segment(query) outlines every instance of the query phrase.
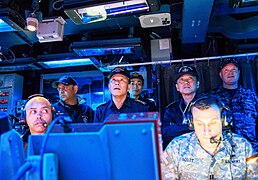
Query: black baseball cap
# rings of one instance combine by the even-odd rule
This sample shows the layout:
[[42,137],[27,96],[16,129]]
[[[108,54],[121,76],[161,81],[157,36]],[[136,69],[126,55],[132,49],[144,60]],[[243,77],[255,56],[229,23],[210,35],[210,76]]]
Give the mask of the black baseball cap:
[[198,74],[195,68],[191,66],[185,66],[187,65],[180,67],[177,71],[175,77],[175,81],[177,81],[177,79],[181,77],[181,76],[185,74],[189,74],[196,77],[198,80]]
[[232,58],[223,58],[225,59],[221,59],[221,61],[219,63],[219,72],[228,64],[233,64],[237,67],[239,68],[240,67],[239,63],[236,59]]
[[124,67],[115,67],[110,73],[109,77],[108,75],[109,79],[111,79],[113,75],[117,74],[121,74],[129,78],[127,79],[130,79],[130,72]]
[[130,79],[138,78],[139,79],[143,82],[141,83],[144,84],[144,79],[142,75],[137,72],[133,72],[130,77]]
[[57,88],[59,83],[67,85],[78,85],[78,82],[77,84],[76,80],[69,76],[62,76],[58,81],[54,81],[52,84],[53,89],[54,88]]

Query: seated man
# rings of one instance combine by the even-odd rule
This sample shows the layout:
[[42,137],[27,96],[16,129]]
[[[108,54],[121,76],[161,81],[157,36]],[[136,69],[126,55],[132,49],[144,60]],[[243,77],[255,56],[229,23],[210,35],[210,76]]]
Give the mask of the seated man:
[[29,129],[28,130],[22,137],[24,142],[24,147],[26,151],[28,140],[28,136],[31,134],[44,134],[49,124],[51,123],[52,119],[52,108],[50,102],[45,98],[41,95],[32,95],[32,96],[28,98],[28,100],[25,105],[25,120],[27,124]]
[[223,131],[223,129],[228,128],[227,122],[226,109],[222,103],[216,99],[208,97],[203,97],[191,103],[187,112],[191,127],[194,128],[194,131],[180,136],[173,139],[167,147],[161,156],[161,165],[164,179],[258,179],[258,163],[250,160],[251,159],[257,157],[257,155],[249,142],[244,138],[236,134],[232,134],[231,131]]
[[130,96],[131,98],[141,102],[145,105],[148,106],[148,111],[153,112],[153,111],[157,111],[157,109],[155,101],[152,99],[143,98],[141,95],[143,88],[144,83],[144,79],[142,75],[136,72],[135,72],[131,74],[130,79],[130,91],[129,89]]
[[94,122],[98,123],[102,122],[107,119],[107,117],[111,114],[129,113],[140,112],[146,112],[148,111],[148,107],[144,105],[140,102],[135,101],[135,100],[128,97],[127,96],[128,91],[130,87],[130,74],[128,70],[126,68],[122,67],[115,67],[111,72],[109,76],[109,82],[108,86],[111,93],[111,100],[97,107],[95,115]]

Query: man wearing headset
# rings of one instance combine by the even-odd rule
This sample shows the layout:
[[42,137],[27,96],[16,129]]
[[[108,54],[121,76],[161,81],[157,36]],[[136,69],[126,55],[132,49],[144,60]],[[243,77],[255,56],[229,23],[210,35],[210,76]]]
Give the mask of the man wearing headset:
[[28,132],[24,134],[22,138],[23,138],[25,150],[27,148],[28,136],[31,134],[44,134],[48,126],[52,121],[52,108],[50,103],[47,99],[42,96],[35,96],[28,100],[25,105],[25,120],[29,128]]
[[180,98],[179,101],[176,101],[168,105],[165,110],[162,126],[163,148],[165,148],[170,141],[177,136],[181,135],[185,133],[189,132],[188,123],[189,122],[184,122],[185,110],[188,104],[195,98],[197,90],[199,86],[198,74],[195,68],[191,66],[183,66],[178,69],[175,77],[176,89],[180,94]]
[[228,128],[226,110],[218,100],[208,97],[203,97],[191,103],[187,112],[187,116],[194,131],[180,136],[173,139],[167,147],[161,156],[161,166],[164,179],[242,179],[258,179],[258,157],[251,145],[247,140],[239,135],[230,133],[232,132],[223,131],[223,129]]

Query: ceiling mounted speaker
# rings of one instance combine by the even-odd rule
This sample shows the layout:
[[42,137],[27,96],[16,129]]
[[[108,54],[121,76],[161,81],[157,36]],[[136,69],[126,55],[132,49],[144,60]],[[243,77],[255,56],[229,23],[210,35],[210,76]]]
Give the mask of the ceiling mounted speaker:
[[167,26],[171,24],[171,17],[170,13],[161,13],[157,14],[143,15],[139,17],[140,23],[142,28],[147,28],[154,27]]

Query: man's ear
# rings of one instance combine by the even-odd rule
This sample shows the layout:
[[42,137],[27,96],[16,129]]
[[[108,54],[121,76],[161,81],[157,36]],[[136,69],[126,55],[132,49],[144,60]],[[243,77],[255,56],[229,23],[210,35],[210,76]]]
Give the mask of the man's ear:
[[222,74],[223,73],[219,72],[219,75],[222,80]]
[[198,82],[197,80],[197,90],[199,88],[200,84],[199,80]]
[[178,84],[176,84],[176,90],[179,91]]
[[129,92],[129,91],[131,87],[130,83],[129,82],[127,91]]
[[75,94],[77,94],[78,90],[78,86],[76,85],[75,84],[74,89]]

